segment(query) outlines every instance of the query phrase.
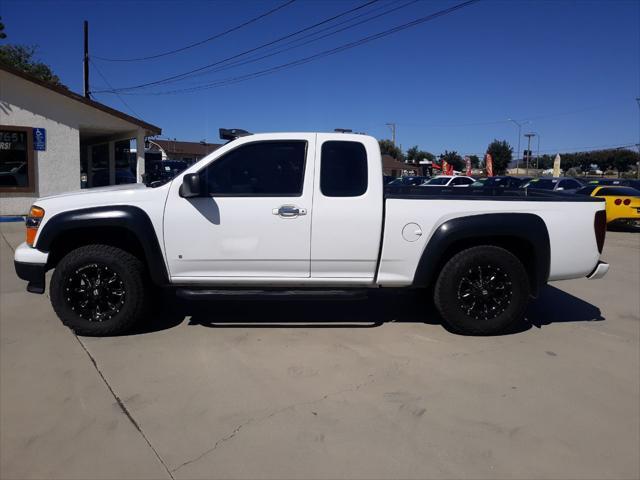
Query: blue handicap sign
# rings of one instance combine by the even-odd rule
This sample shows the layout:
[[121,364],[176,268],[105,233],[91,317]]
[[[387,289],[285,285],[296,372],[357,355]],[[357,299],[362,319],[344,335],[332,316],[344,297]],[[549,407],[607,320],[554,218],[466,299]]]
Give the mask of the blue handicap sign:
[[33,128],[33,138],[34,150],[39,151],[46,151],[46,130],[43,128]]

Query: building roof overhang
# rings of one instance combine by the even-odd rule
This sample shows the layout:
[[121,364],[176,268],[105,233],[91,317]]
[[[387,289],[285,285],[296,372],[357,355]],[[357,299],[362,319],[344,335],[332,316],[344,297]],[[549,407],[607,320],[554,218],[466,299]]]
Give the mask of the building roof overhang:
[[64,96],[72,100],[79,102],[125,121],[145,130],[147,136],[160,135],[162,131],[161,128],[103,104],[94,100],[86,98],[72,91],[65,87],[51,84],[34,77],[33,76],[0,62],[0,69],[13,75],[52,91]]

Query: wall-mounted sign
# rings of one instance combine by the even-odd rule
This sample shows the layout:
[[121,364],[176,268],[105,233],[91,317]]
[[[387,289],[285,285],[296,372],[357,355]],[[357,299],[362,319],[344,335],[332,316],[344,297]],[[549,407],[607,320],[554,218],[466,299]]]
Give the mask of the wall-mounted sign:
[[33,140],[34,150],[39,151],[46,151],[46,130],[43,128],[33,128]]

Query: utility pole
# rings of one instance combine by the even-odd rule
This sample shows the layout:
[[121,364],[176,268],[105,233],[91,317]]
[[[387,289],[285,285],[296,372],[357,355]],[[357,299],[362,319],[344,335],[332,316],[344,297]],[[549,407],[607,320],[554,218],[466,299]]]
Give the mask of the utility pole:
[[395,147],[396,145],[396,123],[386,123],[385,125],[390,127],[391,128],[392,136],[392,142]]
[[528,138],[528,145],[526,159],[526,174],[528,177],[529,171],[529,165],[531,157],[531,137],[533,137],[537,134],[533,133],[528,133],[524,135],[524,136]]
[[88,25],[88,21],[84,20],[84,47],[83,66],[84,76],[83,74],[84,87],[83,91],[85,99],[90,99],[89,82],[89,52]]
[[524,122],[520,123],[515,120],[511,118],[507,119],[515,124],[518,128],[518,145],[517,150],[516,165],[517,173],[519,173],[519,169],[520,149],[521,129],[523,125],[530,123],[529,121]]

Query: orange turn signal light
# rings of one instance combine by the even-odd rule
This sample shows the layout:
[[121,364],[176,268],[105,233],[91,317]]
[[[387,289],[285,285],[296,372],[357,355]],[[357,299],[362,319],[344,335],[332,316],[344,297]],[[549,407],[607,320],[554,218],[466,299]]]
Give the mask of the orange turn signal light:
[[42,208],[33,206],[30,210],[29,214],[26,220],[26,242],[28,245],[33,247],[37,232],[42,219],[44,216],[45,212]]
[[26,230],[26,242],[29,246],[33,247],[36,235],[37,235],[37,228],[29,227]]
[[41,207],[32,206],[31,208],[28,216],[32,218],[43,218],[45,213],[44,209],[40,208]]

